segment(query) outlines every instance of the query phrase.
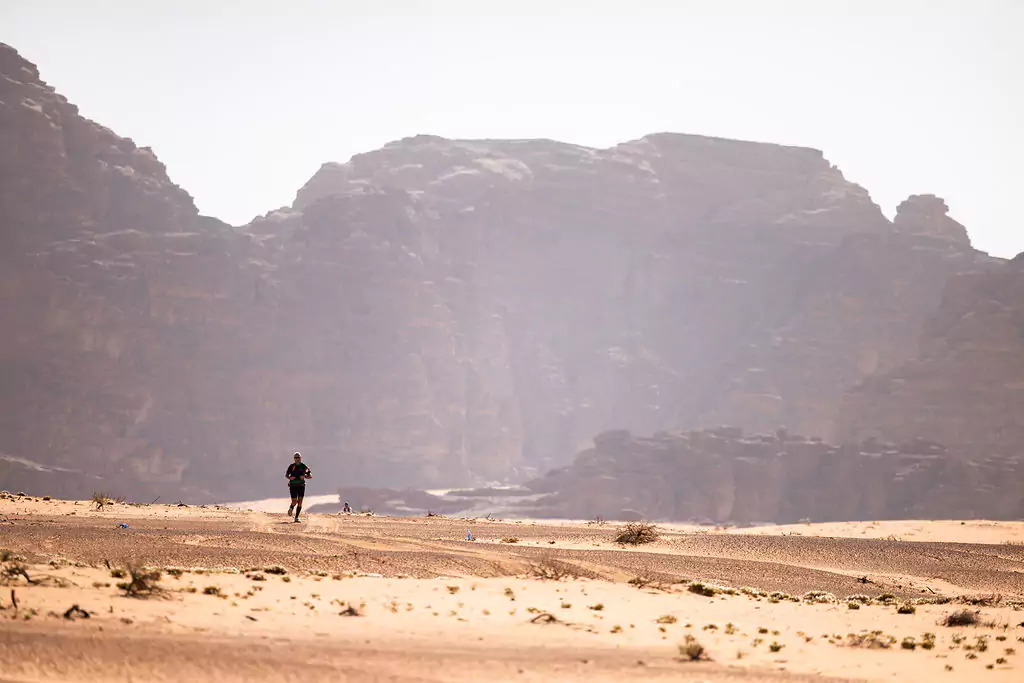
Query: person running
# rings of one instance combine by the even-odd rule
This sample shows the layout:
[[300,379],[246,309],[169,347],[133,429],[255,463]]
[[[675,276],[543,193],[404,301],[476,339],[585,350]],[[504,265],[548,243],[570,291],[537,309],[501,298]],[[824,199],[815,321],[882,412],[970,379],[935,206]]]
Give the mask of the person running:
[[286,477],[289,483],[289,488],[291,499],[291,504],[288,510],[288,515],[291,516],[294,509],[294,521],[298,523],[305,491],[305,481],[312,478],[311,470],[301,461],[301,454],[297,451],[293,456],[293,463],[286,469]]

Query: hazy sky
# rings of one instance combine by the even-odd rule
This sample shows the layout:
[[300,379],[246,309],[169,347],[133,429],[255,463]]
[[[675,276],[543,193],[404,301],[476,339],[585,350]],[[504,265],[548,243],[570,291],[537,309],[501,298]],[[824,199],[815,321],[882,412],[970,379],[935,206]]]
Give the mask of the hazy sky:
[[852,180],[865,186],[887,214],[912,192],[942,195],[980,248],[1005,257],[1024,250],[1024,0],[619,0],[435,0],[204,0],[0,0],[0,41],[11,43],[86,115],[157,151],[176,182],[192,193],[202,211],[236,224],[292,201],[295,192],[324,161],[342,161],[401,137],[422,133],[456,137],[542,137],[606,147],[653,132],[676,131],[816,147]]

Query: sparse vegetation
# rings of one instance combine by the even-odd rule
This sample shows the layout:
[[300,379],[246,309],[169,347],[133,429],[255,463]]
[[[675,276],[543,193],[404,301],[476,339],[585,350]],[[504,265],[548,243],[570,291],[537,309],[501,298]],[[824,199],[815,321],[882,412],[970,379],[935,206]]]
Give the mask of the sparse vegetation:
[[851,601],[847,603],[847,606],[849,610],[859,610],[861,607],[860,603]]
[[529,570],[531,576],[538,579],[559,581],[563,579],[575,579],[580,577],[580,569],[574,564],[549,557],[543,557],[537,562],[531,564]]
[[695,661],[707,659],[707,654],[703,645],[693,636],[689,634],[685,636],[683,643],[678,646],[679,655],[689,661]]
[[263,568],[263,573],[278,575],[283,575],[287,574],[287,570],[282,567],[277,565],[274,565]]
[[211,585],[205,587],[202,591],[204,595],[208,595],[220,597],[224,597],[221,589],[219,586]]
[[774,641],[769,645],[769,649],[772,653],[776,653],[782,650],[785,646],[781,644],[776,641]]
[[117,587],[123,590],[126,596],[139,598],[150,597],[164,592],[157,584],[163,578],[160,571],[149,569],[129,563],[126,568],[130,580],[118,583]]
[[913,604],[909,603],[902,603],[897,609],[897,613],[902,615],[915,614],[916,612],[916,608]]
[[625,526],[620,528],[615,538],[615,543],[626,545],[639,545],[654,542],[659,538],[660,534],[657,526],[651,523],[640,521],[642,522],[629,522]]
[[460,590],[460,586],[456,585],[450,585],[446,587],[450,595],[451,594],[457,594]]
[[689,585],[687,590],[690,592],[707,597],[712,597],[720,591],[716,587],[697,581],[699,582],[693,582]]
[[596,603],[598,604],[588,606],[588,609],[595,611],[603,611],[604,607],[603,603]]
[[514,544],[519,543],[520,539],[517,537],[505,537],[501,539],[501,543]]
[[954,627],[975,626],[980,623],[980,612],[963,609],[949,614],[943,619],[942,624],[948,627]]
[[912,650],[916,649],[917,645],[916,639],[911,636],[906,636],[901,642],[901,648],[903,649]]
[[675,624],[678,620],[676,616],[668,614],[660,616],[656,619],[656,623],[661,624]]
[[802,598],[803,601],[813,604],[818,604],[833,603],[838,602],[834,594],[824,591],[808,591]]
[[350,603],[343,610],[339,612],[339,616],[351,617],[355,617],[362,616],[362,612],[356,607]]
[[[850,647],[854,647],[870,649],[887,649],[896,643],[896,639],[892,636],[885,634],[881,631],[876,630],[869,632],[857,634],[848,634],[846,640],[846,645]],[[834,639],[839,640],[838,633]]]

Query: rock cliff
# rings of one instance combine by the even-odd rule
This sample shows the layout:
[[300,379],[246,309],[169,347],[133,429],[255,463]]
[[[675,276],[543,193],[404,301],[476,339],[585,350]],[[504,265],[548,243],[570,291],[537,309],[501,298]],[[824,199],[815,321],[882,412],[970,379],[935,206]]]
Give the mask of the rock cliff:
[[836,429],[842,439],[875,438],[903,440],[927,436],[947,444],[964,458],[977,459],[999,455],[1020,459],[1024,450],[1024,254],[1009,262],[993,265],[979,271],[957,275],[948,281],[939,308],[929,316],[921,334],[917,354],[891,371],[868,377],[845,394]]
[[322,168],[298,191],[295,202],[237,228],[199,215],[189,195],[173,183],[154,153],[84,118],[11,48],[0,45],[0,305],[6,333],[0,337],[0,487],[43,488],[45,480],[76,496],[101,485],[135,493],[248,499],[281,485],[288,451],[303,450],[324,486],[451,486],[530,477],[564,464],[602,430],[623,427],[642,433],[729,423],[760,431],[781,426],[829,438],[850,426],[838,418],[845,392],[868,378],[893,371],[917,356],[922,325],[938,308],[947,279],[999,265],[974,250],[939,198],[912,196],[890,223],[862,187],[850,182],[816,150],[676,134],[656,134],[603,150],[543,140],[454,140],[418,135]]
[[857,520],[953,518],[1018,519],[1024,515],[1024,462],[997,457],[968,461],[952,456],[944,445],[920,439],[898,444],[870,439],[862,443],[837,446],[780,431],[771,435],[746,435],[734,427],[676,433],[663,432],[648,438],[634,437],[627,431],[605,432],[568,467],[556,470],[526,486],[529,491],[549,494],[520,511],[538,517],[676,520],[735,523]]

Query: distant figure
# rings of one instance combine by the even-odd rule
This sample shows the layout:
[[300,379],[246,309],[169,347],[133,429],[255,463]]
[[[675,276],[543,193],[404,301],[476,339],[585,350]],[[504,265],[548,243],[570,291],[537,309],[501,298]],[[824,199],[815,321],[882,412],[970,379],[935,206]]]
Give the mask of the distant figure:
[[291,504],[288,510],[288,515],[291,516],[294,509],[294,521],[298,523],[305,491],[305,481],[312,478],[311,470],[301,461],[301,454],[297,451],[293,456],[293,463],[286,469],[286,477],[289,483],[289,488],[291,499]]
[[349,503],[346,501],[344,504],[342,512],[345,513],[350,513],[352,512],[352,508],[351,508]]

